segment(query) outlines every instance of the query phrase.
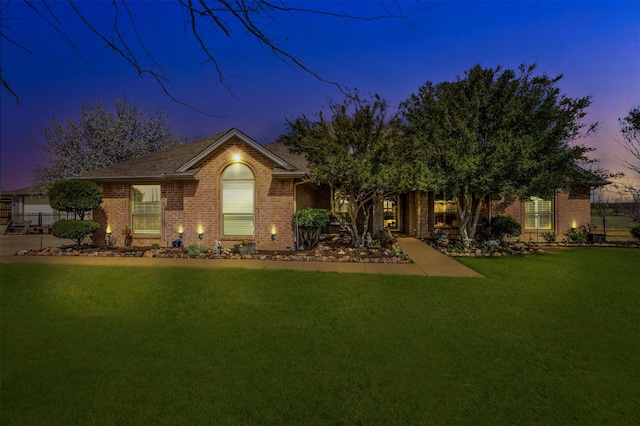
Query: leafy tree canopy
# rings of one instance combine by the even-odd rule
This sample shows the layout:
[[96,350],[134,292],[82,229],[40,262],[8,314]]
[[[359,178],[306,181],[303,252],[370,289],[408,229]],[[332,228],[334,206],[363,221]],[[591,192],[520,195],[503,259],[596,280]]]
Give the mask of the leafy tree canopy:
[[370,214],[371,201],[391,191],[417,189],[421,185],[426,187],[428,174],[415,174],[411,169],[411,162],[402,162],[408,152],[403,149],[398,116],[389,114],[389,104],[377,94],[367,97],[356,91],[339,104],[330,100],[328,104],[328,114],[319,111],[314,118],[303,116],[287,122],[289,133],[281,138],[292,152],[305,155],[310,169],[310,182],[329,184],[334,194],[334,211],[338,211],[341,203],[349,210],[344,223],[352,233],[354,245],[358,246],[362,244]]
[[57,182],[52,185],[48,192],[49,203],[52,208],[62,211],[75,213],[82,221],[87,212],[95,208],[99,207],[102,201],[102,188],[93,182],[82,180],[67,180]]
[[585,110],[591,103],[590,97],[572,98],[562,94],[558,84],[562,76],[552,77],[534,74],[536,66],[520,66],[517,70],[484,68],[477,65],[453,81],[436,84],[427,82],[401,106],[401,110],[408,124],[407,135],[420,142],[421,155],[439,178],[439,188],[457,197],[459,227],[462,238],[473,238],[480,215],[481,200],[491,192],[529,196],[551,197],[557,189],[572,187],[577,177],[574,162],[587,161],[586,154],[592,149],[571,142],[596,128],[596,124],[585,128],[583,121]]
[[96,106],[82,105],[79,120],[68,119],[63,122],[53,118],[50,124],[43,132],[44,143],[42,147],[46,160],[46,164],[35,169],[35,181],[41,185],[46,185],[56,181],[72,178],[85,171],[89,171],[115,164],[186,142],[186,138],[174,136],[167,123],[168,118],[166,114],[159,110],[149,114],[123,99],[117,99],[112,113],[101,100]]

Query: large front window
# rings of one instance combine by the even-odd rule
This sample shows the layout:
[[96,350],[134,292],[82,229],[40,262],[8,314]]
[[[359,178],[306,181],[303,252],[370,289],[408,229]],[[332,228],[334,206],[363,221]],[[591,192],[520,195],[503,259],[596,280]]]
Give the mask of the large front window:
[[525,229],[530,230],[549,230],[553,229],[553,225],[552,202],[549,200],[545,200],[535,197],[533,197],[525,202]]
[[160,185],[133,185],[131,197],[132,201],[131,215],[132,229],[134,234],[161,234],[161,189]]
[[438,228],[453,228],[458,227],[458,218],[456,201],[451,197],[447,197],[447,193],[438,193],[435,195],[434,210],[435,221],[434,225]]
[[254,176],[251,170],[245,165],[239,163],[235,163],[226,168],[222,175],[222,213],[223,235],[230,236],[252,236],[254,233]]

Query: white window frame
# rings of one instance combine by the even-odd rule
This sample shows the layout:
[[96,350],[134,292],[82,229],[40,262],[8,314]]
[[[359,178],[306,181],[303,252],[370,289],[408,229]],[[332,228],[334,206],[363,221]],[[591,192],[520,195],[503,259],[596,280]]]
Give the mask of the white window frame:
[[[221,214],[222,232],[223,236],[252,237],[255,235],[255,176],[253,172],[247,165],[240,163],[234,163],[225,168],[221,177]],[[225,177],[225,174],[233,174],[233,167],[239,172],[244,172],[246,177],[242,178],[233,178]],[[236,222],[233,231],[228,229]],[[245,226],[236,227],[244,221]],[[244,202],[238,200],[244,197]],[[248,178],[247,172],[250,174],[251,178]]]
[[[131,185],[131,228],[133,234],[148,234],[157,235],[161,234],[162,222],[161,214],[162,206],[162,202],[161,185],[155,185],[141,184],[139,185]],[[136,225],[138,218],[147,219],[151,219],[157,221],[158,225],[157,229],[141,229]],[[135,193],[136,189],[141,190],[142,187],[147,191],[141,191],[149,196],[150,200],[137,202],[135,199]]]
[[531,197],[530,200],[525,201],[525,230],[554,230],[553,209],[553,200],[546,200],[536,197]]

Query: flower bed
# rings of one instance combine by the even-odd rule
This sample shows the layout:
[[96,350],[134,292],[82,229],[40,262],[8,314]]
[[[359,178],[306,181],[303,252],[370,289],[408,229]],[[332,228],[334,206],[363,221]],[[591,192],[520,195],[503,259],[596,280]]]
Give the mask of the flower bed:
[[223,247],[218,250],[200,246],[160,248],[139,247],[100,248],[48,247],[42,250],[20,250],[15,254],[23,256],[82,256],[105,257],[136,257],[159,258],[181,258],[255,260],[335,262],[376,263],[404,264],[413,262],[396,243],[386,248],[354,248],[349,246],[350,240],[346,238],[331,236],[324,236],[323,241],[313,248],[296,251],[281,251],[257,250],[252,254],[239,254],[234,247]]

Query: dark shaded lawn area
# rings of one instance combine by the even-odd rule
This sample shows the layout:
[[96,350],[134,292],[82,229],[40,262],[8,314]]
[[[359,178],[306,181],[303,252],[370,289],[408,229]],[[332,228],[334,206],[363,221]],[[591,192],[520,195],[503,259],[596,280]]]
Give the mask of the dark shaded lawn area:
[[350,274],[268,271],[80,267],[5,264],[1,265],[1,424],[533,424],[637,424],[640,419],[640,321],[640,249],[573,249],[521,258],[464,259],[464,263],[488,276],[484,279],[397,277]]

